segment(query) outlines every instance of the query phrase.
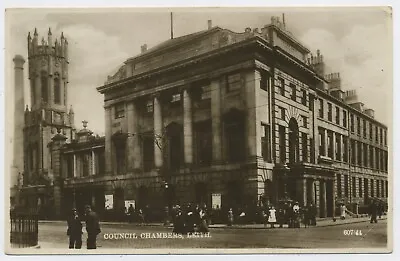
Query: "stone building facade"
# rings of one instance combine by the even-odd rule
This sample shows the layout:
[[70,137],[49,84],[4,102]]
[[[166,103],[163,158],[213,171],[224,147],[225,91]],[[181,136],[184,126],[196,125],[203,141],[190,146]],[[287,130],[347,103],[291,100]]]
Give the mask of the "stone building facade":
[[[112,197],[114,211],[122,211],[126,200],[134,201],[136,208],[162,209],[166,205],[190,203],[204,203],[209,206],[218,202],[220,208],[247,209],[266,202],[278,204],[279,200],[289,198],[299,201],[300,205],[315,203],[320,217],[332,216],[337,202],[367,204],[370,198],[388,198],[388,160],[387,127],[375,119],[372,109],[365,109],[354,91],[343,92],[339,73],[326,74],[323,56],[319,51],[314,55],[292,35],[278,18],[273,17],[270,24],[260,29],[246,28],[244,32],[236,33],[229,30],[211,26],[206,30],[169,40],[150,49],[143,45],[141,54],[127,60],[114,75],[108,77],[104,85],[96,89],[104,95],[105,121],[105,137],[93,137],[85,126],[79,135],[73,128],[73,113],[62,106],[61,113],[71,120],[38,133],[59,146],[60,162],[59,172],[53,171],[60,182],[53,182],[49,187],[61,209],[80,204],[92,204],[100,214],[105,213],[105,196]],[[82,165],[89,169],[83,172]]]

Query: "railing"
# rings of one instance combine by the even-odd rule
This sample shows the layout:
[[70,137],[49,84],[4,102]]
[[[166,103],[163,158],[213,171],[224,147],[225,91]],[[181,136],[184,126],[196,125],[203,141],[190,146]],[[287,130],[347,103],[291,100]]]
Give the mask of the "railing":
[[11,247],[16,248],[20,248],[36,246],[38,243],[38,215],[35,213],[28,213],[10,212],[10,239]]

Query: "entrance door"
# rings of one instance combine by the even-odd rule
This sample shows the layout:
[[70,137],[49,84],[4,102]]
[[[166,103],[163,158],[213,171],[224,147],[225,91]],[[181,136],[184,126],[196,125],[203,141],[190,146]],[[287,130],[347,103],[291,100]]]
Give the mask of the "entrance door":
[[334,198],[333,195],[334,195],[333,188],[333,182],[334,181],[330,180],[326,182],[326,193],[327,203],[326,201],[327,207],[327,217],[333,217]]

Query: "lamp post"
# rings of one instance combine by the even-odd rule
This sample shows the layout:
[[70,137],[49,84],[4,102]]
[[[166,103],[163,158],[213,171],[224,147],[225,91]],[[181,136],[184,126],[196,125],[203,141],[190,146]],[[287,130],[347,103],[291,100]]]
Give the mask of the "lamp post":
[[164,226],[169,226],[170,224],[170,215],[169,210],[170,200],[169,189],[169,185],[167,181],[164,181],[164,188],[165,206],[165,215]]

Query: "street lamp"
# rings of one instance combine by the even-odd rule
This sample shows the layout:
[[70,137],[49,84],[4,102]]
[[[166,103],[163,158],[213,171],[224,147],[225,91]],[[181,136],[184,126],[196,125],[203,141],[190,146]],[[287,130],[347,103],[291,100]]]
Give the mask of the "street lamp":
[[169,185],[167,181],[164,181],[164,195],[166,204],[165,205],[165,215],[164,226],[169,226],[170,224],[169,206],[170,201],[169,198],[170,198],[169,193]]

